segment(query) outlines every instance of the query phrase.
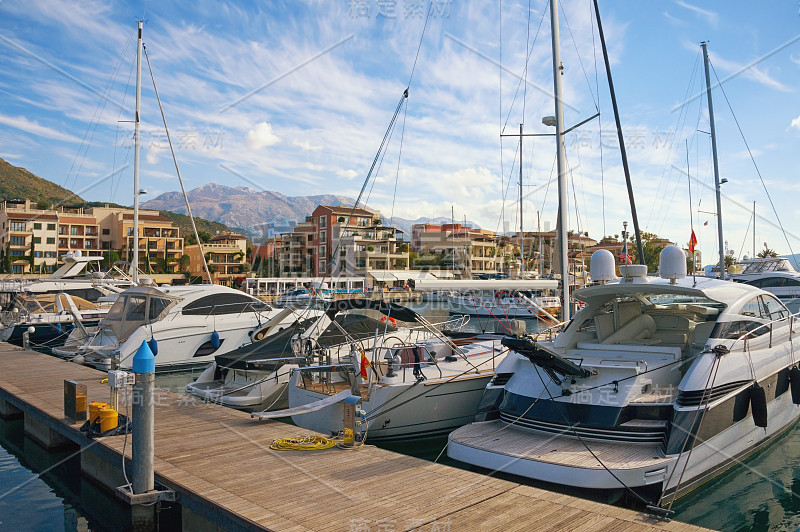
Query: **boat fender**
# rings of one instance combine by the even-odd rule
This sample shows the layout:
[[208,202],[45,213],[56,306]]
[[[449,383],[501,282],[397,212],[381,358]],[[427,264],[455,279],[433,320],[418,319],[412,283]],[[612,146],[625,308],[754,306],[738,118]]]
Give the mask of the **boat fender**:
[[210,341],[211,345],[214,349],[218,349],[219,348],[221,343],[220,341],[220,337],[217,331],[213,331],[211,335],[211,337]]
[[57,334],[61,334],[62,332],[62,328],[61,323],[57,323],[55,327],[56,332]]
[[76,328],[75,323],[70,323],[70,330],[74,330]]
[[767,402],[765,390],[755,381],[751,389],[750,399],[753,418],[755,425],[759,427],[766,428],[767,426]]
[[790,382],[792,401],[794,405],[800,405],[800,367],[796,366],[790,369]]
[[395,318],[391,317],[384,316],[379,320],[384,323],[388,321],[392,326],[396,327],[397,325]]
[[151,338],[147,343],[154,356],[157,356],[158,352],[158,343],[156,339],[155,338]]

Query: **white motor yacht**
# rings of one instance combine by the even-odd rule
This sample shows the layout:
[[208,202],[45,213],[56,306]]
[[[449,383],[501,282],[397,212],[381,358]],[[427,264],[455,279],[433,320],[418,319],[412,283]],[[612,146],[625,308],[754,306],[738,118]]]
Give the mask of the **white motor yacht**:
[[[622,266],[624,279],[579,290],[574,295],[586,305],[553,341],[535,341],[528,338],[507,340],[503,343],[514,350],[499,366],[495,377],[486,389],[476,422],[456,430],[449,437],[448,456],[487,469],[574,487],[635,493],[655,507],[696,487],[775,439],[795,424],[800,414],[800,372],[798,360],[796,319],[774,295],[748,285],[702,277],[686,278],[685,253],[671,245],[661,253],[661,277],[646,277],[646,266]],[[594,281],[596,268],[614,275],[613,256],[597,251],[591,262]]]
[[109,310],[108,306],[103,307],[78,297],[63,293],[41,293],[19,292],[13,300],[11,308],[0,313],[0,340],[22,347],[26,342],[24,337],[27,333],[27,346],[36,349],[48,349],[63,345],[73,331],[75,335],[86,334],[88,330],[94,330]]
[[102,369],[131,368],[133,356],[145,340],[156,350],[156,371],[183,369],[208,363],[216,355],[222,354],[248,344],[266,330],[273,331],[271,319],[279,316],[285,327],[297,320],[293,313],[284,313],[249,295],[229,287],[203,284],[196,285],[161,287],[135,287],[121,293],[93,336],[74,352],[53,351],[60,356],[74,356],[73,360]]
[[743,270],[739,273],[731,273],[731,279],[736,282],[748,284],[770,292],[780,299],[792,313],[800,313],[800,273],[791,264],[787,258],[778,257],[774,258],[751,259],[742,264]]
[[[261,341],[255,342],[225,354],[216,356],[214,360],[195,381],[186,386],[187,392],[204,400],[247,411],[260,411],[282,409],[288,407],[288,386],[291,372],[307,362],[305,356],[295,354],[293,350],[293,338],[304,333],[313,327],[321,312],[312,310],[303,315],[307,317]],[[349,354],[350,342],[356,341],[365,346],[371,344],[378,331],[408,338],[415,334],[412,329],[402,329],[362,314],[339,314],[315,340],[314,346],[325,351],[327,357],[337,361]]]
[[[465,317],[459,317],[437,328],[414,311],[398,305],[374,301],[371,305],[387,316],[386,325],[374,331],[371,337],[358,340],[351,337],[334,352],[316,348],[310,335],[299,335],[294,342],[295,353],[316,361],[317,365],[307,365],[293,371],[288,387],[289,407],[287,411],[254,415],[261,418],[291,415],[293,422],[300,427],[328,434],[337,433],[343,429],[344,400],[356,401],[363,414],[361,441],[402,440],[443,434],[471,420],[484,388],[507,351],[501,344],[502,335],[485,335],[458,331],[467,321]],[[391,320],[404,322],[404,326],[391,327]],[[445,327],[452,327],[453,331],[441,332]]]

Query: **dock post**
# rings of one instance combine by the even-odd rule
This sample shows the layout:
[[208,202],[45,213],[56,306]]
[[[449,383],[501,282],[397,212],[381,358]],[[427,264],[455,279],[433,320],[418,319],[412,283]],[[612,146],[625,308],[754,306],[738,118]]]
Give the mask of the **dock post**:
[[[155,365],[154,356],[147,342],[143,342],[133,358],[132,368],[135,375],[135,382],[133,390],[133,409],[132,460],[133,464],[132,487],[133,495],[141,495],[154,490],[154,377]],[[154,520],[154,507],[150,505],[133,504],[131,510],[132,526],[134,530],[153,530]]]

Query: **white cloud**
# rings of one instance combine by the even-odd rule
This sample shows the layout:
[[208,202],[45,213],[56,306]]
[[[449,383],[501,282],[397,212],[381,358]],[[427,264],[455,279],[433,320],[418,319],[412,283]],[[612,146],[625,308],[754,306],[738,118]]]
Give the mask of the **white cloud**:
[[716,26],[718,21],[719,17],[717,13],[700,8],[682,1],[678,0],[677,4],[683,7],[692,11],[705,19],[714,26]]
[[252,150],[258,150],[262,148],[274,145],[280,142],[281,139],[274,134],[272,128],[271,124],[262,121],[250,130],[247,132],[246,139],[248,148]]
[[337,175],[344,178],[349,180],[353,179],[359,175],[355,170],[349,169],[347,170],[339,170],[337,171]]
[[800,116],[797,116],[799,117],[793,119],[790,124],[790,127],[796,128],[796,129],[800,130]]
[[71,142],[80,142],[80,139],[67,133],[39,124],[37,121],[29,119],[23,116],[11,116],[0,114],[0,123],[35,135],[55,140]]
[[306,140],[302,141],[295,139],[291,145],[296,146],[306,151],[318,151],[322,149],[322,146],[312,145],[310,141]]

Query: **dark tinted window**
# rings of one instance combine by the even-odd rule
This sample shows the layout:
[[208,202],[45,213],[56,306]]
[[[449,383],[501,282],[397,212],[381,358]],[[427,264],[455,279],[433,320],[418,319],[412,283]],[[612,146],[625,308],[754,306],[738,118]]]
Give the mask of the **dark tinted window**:
[[181,312],[186,315],[209,315],[236,314],[249,311],[265,309],[268,306],[262,302],[253,299],[244,294],[238,294],[224,293],[222,294],[216,294],[203,297],[187,305]]
[[784,285],[782,286],[791,286],[793,287],[800,286],[800,280],[788,278],[784,278]]
[[710,336],[713,338],[724,339],[738,339],[748,334],[747,338],[753,338],[769,332],[771,326],[753,321],[737,321],[726,323],[718,323],[715,327]]
[[789,313],[788,311],[778,300],[771,296],[762,296],[762,298],[766,315],[766,318],[772,321],[788,317]]

